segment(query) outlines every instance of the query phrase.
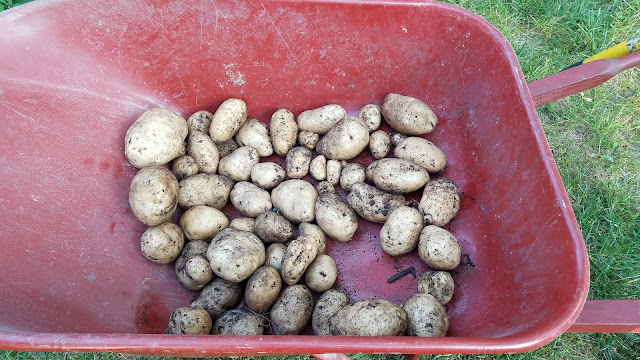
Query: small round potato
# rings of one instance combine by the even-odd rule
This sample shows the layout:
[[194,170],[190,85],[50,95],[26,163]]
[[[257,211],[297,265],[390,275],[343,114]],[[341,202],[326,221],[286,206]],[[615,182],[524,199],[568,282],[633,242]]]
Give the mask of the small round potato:
[[380,231],[380,238],[381,246],[384,252],[393,256],[397,256],[409,253],[416,249],[423,226],[422,221],[422,217],[419,211],[414,208],[406,206],[402,206],[392,211]]
[[250,232],[254,232],[255,219],[247,217],[242,217],[244,218],[237,218],[230,221],[229,227],[232,228],[236,229]]
[[449,231],[433,225],[428,225],[422,230],[419,241],[418,252],[421,260],[431,268],[438,270],[450,270],[454,269],[459,265],[461,258],[461,248],[456,238]]
[[460,208],[460,196],[458,187],[456,183],[446,178],[439,178],[428,182],[425,186],[418,208],[424,216],[424,223],[442,227],[451,221],[457,214]]
[[295,179],[291,179],[283,182],[273,189],[271,195],[272,203],[286,219],[294,223],[311,222],[315,220],[315,205],[318,195],[316,189],[309,183],[303,180]]
[[361,164],[354,163],[349,163],[344,166],[341,172],[340,179],[340,184],[341,188],[345,190],[350,191],[351,185],[356,183],[365,181],[365,171]]
[[330,330],[332,335],[341,336],[398,336],[403,335],[407,327],[408,320],[407,313],[400,307],[386,300],[374,298],[358,301],[339,310],[330,317]]
[[350,241],[358,227],[358,221],[355,212],[337,196],[333,187],[334,186],[325,181],[319,183],[317,187],[319,195],[315,205],[316,222],[325,234],[337,241],[344,242]]
[[369,142],[369,130],[362,120],[356,117],[348,116],[334,125],[322,138],[318,143],[315,150],[329,159],[342,160],[348,160],[357,156],[360,152],[366,148]]
[[244,298],[246,304],[249,309],[257,313],[265,313],[276,300],[280,292],[282,286],[282,282],[279,271],[270,266],[263,266],[255,271],[253,275],[249,279],[246,286]]
[[319,254],[307,269],[305,275],[305,284],[313,291],[321,293],[330,289],[334,284],[337,278],[337,268],[333,259],[329,256],[325,254]]
[[191,303],[191,306],[205,309],[213,320],[217,319],[224,311],[234,308],[241,302],[243,295],[244,289],[243,285],[225,280],[221,278],[216,278],[210,282],[207,286],[203,288],[198,298]]
[[251,171],[251,181],[256,185],[264,189],[269,190],[275,187],[281,183],[286,177],[286,173],[284,169],[279,165],[275,163],[271,162],[265,162],[254,165]]
[[442,305],[447,304],[452,298],[455,286],[452,276],[447,271],[428,271],[420,274],[418,281],[418,293],[426,293],[432,295]]
[[334,186],[339,184],[341,172],[343,166],[340,161],[334,160],[328,160],[326,166],[326,180]]
[[417,190],[423,187],[429,180],[429,173],[421,167],[409,161],[396,158],[386,158],[378,160],[373,172],[373,183],[381,190],[401,194],[409,193]]
[[304,285],[299,284],[287,287],[282,292],[272,307],[269,315],[271,323],[272,333],[276,335],[298,335],[304,330],[311,317],[314,303],[312,294]]
[[374,158],[379,159],[386,157],[389,152],[391,148],[391,140],[388,134],[381,130],[377,130],[370,135],[369,144],[369,149]]
[[266,251],[266,255],[265,266],[270,266],[276,270],[280,270],[283,258],[286,252],[287,246],[281,243],[273,243],[267,247]]
[[303,130],[299,132],[298,137],[298,142],[300,145],[312,150],[314,149],[319,141],[319,135],[309,131]]
[[220,231],[228,226],[229,222],[224,213],[217,209],[203,205],[199,205],[188,209],[181,217],[179,223],[185,236],[189,240],[205,240],[210,239],[217,235]]
[[304,147],[294,147],[287,153],[286,158],[286,172],[288,177],[294,179],[298,179],[302,178],[308,174],[311,160],[312,156],[312,151]]
[[321,181],[326,180],[327,174],[327,162],[326,158],[322,155],[317,155],[310,163],[310,173],[312,177],[316,180]]
[[421,293],[417,293],[403,303],[402,307],[406,312],[408,316],[408,320],[407,334],[411,336],[430,337],[444,337],[448,329],[449,325],[448,317],[444,308],[434,297],[429,294]]
[[351,191],[347,197],[347,201],[350,207],[359,215],[363,218],[369,221],[379,223],[383,223],[388,220],[388,215],[394,210],[399,207],[404,206],[405,202],[405,198],[401,195],[396,195],[387,193],[365,183],[356,183],[351,186]]
[[240,146],[249,146],[254,148],[257,150],[260,157],[265,157],[273,154],[273,149],[270,138],[269,129],[266,124],[256,119],[248,119],[242,127],[238,131],[235,137],[236,142]]
[[327,336],[331,335],[329,327],[329,320],[333,314],[334,314],[339,310],[348,305],[349,299],[345,293],[341,291],[330,289],[323,293],[318,300],[312,314],[312,326],[315,334],[321,336]]
[[211,138],[205,133],[197,131],[193,131],[189,136],[187,154],[193,158],[198,165],[200,172],[211,174],[215,174],[217,170],[219,159],[219,155],[217,147]]
[[376,167],[378,163],[378,161],[374,161],[370,163],[365,170],[365,177],[366,181],[373,183],[373,175],[375,172]]
[[255,218],[256,217],[263,212],[272,210],[271,195],[267,191],[247,181],[242,181],[237,183],[236,183],[230,194],[230,200],[233,205],[243,216]]
[[396,146],[394,150],[395,157],[410,161],[422,167],[430,173],[434,173],[442,170],[446,165],[446,158],[444,153],[433,143],[423,138],[417,137],[408,137]]
[[204,288],[213,278],[213,273],[206,257],[206,254],[209,244],[202,240],[194,240],[189,242],[185,245],[181,255],[177,258],[174,266],[178,281],[184,288],[195,291]]
[[209,132],[210,125],[214,115],[210,112],[205,110],[201,110],[192,114],[187,120],[187,124],[189,129],[189,133],[192,133],[194,131],[199,131],[205,133]]
[[304,274],[306,270],[316,257],[317,253],[317,245],[315,240],[312,236],[306,235],[302,235],[289,243],[281,264],[280,272],[284,282],[288,285],[296,284]]
[[392,141],[393,146],[397,146],[409,136],[396,132],[392,132],[390,135],[391,143]]
[[346,111],[340,105],[330,104],[315,109],[302,112],[298,117],[298,125],[300,129],[322,135],[327,133],[335,124],[347,115]]
[[257,150],[251,147],[245,146],[241,146],[231,154],[219,160],[219,174],[226,176],[235,181],[246,181],[250,180],[252,167],[259,163],[260,158]]
[[218,149],[220,159],[225,157],[229,155],[235,151],[239,147],[237,143],[232,139],[219,143],[215,143]]
[[247,310],[233,309],[225,312],[216,320],[211,331],[211,334],[216,335],[263,335],[265,318],[262,316]]
[[230,98],[224,101],[218,108],[214,114],[209,129],[209,134],[213,140],[217,143],[223,142],[231,139],[247,120],[247,110],[246,103],[239,99]]
[[280,243],[284,243],[294,238],[294,228],[292,224],[282,216],[272,211],[264,211],[257,216],[254,227],[254,232],[265,244]]
[[385,98],[382,106],[381,111],[383,117],[391,128],[404,134],[411,135],[421,135],[432,132],[434,130],[438,120],[436,116],[430,108],[423,102],[415,98],[392,93],[390,93]]
[[198,174],[199,170],[198,165],[192,157],[187,155],[184,155],[174,160],[172,164],[172,171],[176,177],[178,181],[180,181],[188,177]]
[[178,197],[177,202],[180,207],[187,209],[194,206],[203,205],[213,207],[217,209],[221,209],[227,204],[230,193],[235,183],[233,180],[225,176],[210,174],[199,174],[183,179],[178,186]]
[[186,120],[176,113],[170,110],[162,108],[156,108],[145,111],[138,118],[128,129],[125,136],[125,156],[134,167],[141,168],[164,164],[176,158],[182,150],[183,145],[188,133],[188,128]]
[[212,269],[216,275],[232,282],[240,282],[250,277],[256,269],[263,265],[265,260],[265,249],[261,240],[253,234],[245,231],[227,228],[221,231],[211,242],[207,251],[207,257],[210,263]]
[[156,226],[168,220],[174,213],[177,207],[178,197],[178,182],[174,174],[166,168],[159,166],[153,166],[141,169],[133,178],[130,186],[129,195],[129,201],[133,214],[143,223],[148,226]]
[[166,331],[167,334],[194,335],[207,335],[210,333],[212,326],[212,320],[205,309],[193,307],[181,307],[174,310],[171,315],[169,321]]
[[326,249],[326,239],[325,234],[319,226],[315,224],[307,223],[301,223],[298,227],[299,236],[306,235],[313,237],[316,242],[317,248],[317,253],[320,254],[324,253]]
[[358,117],[364,121],[368,128],[371,133],[377,130],[381,123],[381,111],[379,106],[374,104],[366,104],[360,111]]
[[272,115],[270,126],[271,130],[270,134],[273,148],[276,154],[281,156],[285,156],[291,148],[295,146],[297,138],[298,128],[294,115],[289,111],[281,108]]
[[140,243],[142,253],[147,260],[161,264],[167,264],[176,260],[182,251],[184,244],[184,236],[182,230],[177,225],[170,223],[163,223],[149,228],[142,234]]

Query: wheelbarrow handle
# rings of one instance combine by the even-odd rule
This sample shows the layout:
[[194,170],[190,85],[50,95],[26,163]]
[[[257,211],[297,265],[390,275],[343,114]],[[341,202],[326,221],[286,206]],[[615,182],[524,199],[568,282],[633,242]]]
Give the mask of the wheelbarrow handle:
[[620,72],[633,67],[640,65],[640,51],[622,57],[592,61],[579,66],[568,69],[532,82],[528,83],[529,90],[536,107],[595,87],[605,82]]

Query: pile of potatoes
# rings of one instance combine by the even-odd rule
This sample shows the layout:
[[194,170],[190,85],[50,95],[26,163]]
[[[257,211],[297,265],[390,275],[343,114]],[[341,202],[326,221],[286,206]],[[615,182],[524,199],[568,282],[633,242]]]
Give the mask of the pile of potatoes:
[[[262,335],[268,327],[270,334],[300,334],[310,322],[316,335],[371,336],[445,336],[449,325],[444,305],[453,297],[454,283],[449,272],[460,264],[461,248],[453,234],[443,228],[458,213],[460,198],[457,185],[447,178],[430,178],[446,166],[446,156],[436,145],[420,136],[434,131],[438,119],[425,103],[411,97],[389,93],[381,106],[365,105],[357,116],[350,116],[341,106],[333,104],[302,112],[297,118],[289,110],[281,109],[272,114],[270,125],[247,117],[247,106],[241,99],[227,99],[215,112],[197,111],[186,120],[174,112],[160,107],[146,111],[129,127],[125,139],[125,156],[139,170],[131,182],[129,200],[134,215],[149,228],[140,237],[142,255],[150,261],[162,264],[174,263],[177,281],[187,289],[200,292],[199,297],[189,305],[173,310],[166,332],[172,334]],[[352,303],[344,292],[333,289],[338,273],[334,260],[325,252],[327,237],[340,242],[350,242],[358,227],[358,217],[383,225],[380,234],[380,246],[388,255],[397,256],[417,250],[420,258],[433,270],[420,274],[417,293],[399,306],[383,299],[366,299]],[[365,166],[349,161],[368,148],[376,160]],[[421,189],[422,197],[416,209],[403,196]],[[274,154],[286,158],[285,167],[260,159]],[[231,219],[222,210],[229,201],[242,217]],[[177,225],[169,221],[179,208],[184,210]],[[349,193],[345,201],[334,191],[337,185]],[[379,129],[383,118],[393,131],[389,134]]]

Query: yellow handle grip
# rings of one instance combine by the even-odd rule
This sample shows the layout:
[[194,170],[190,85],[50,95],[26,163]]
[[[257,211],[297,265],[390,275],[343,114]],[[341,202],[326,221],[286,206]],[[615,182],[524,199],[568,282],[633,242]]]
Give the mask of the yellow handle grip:
[[592,56],[582,61],[582,63],[585,63],[601,59],[604,59],[620,57],[631,53],[636,51],[640,49],[640,35],[639,35],[632,38],[627,41],[622,42],[614,46]]

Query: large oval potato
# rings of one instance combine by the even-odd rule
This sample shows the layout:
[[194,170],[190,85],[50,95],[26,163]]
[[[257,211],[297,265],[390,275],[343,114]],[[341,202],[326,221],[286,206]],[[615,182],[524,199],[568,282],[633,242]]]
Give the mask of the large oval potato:
[[264,189],[268,190],[273,188],[280,184],[286,177],[286,173],[284,169],[279,165],[275,163],[271,162],[265,162],[254,165],[251,171],[251,181],[258,186]]
[[284,289],[272,307],[269,315],[271,323],[272,333],[276,335],[297,335],[301,333],[309,321],[311,317],[314,303],[312,294],[304,285],[298,284]]
[[433,225],[428,225],[422,230],[419,241],[418,248],[418,252],[421,260],[431,268],[438,270],[453,270],[459,265],[461,258],[461,247],[456,238],[449,231]]
[[351,186],[351,191],[347,197],[347,201],[351,208],[360,216],[369,221],[379,223],[383,223],[388,220],[388,215],[395,209],[404,205],[406,201],[402,195],[396,195],[387,193],[365,183],[356,183]]
[[446,178],[440,178],[429,181],[425,186],[418,208],[424,216],[424,223],[442,227],[451,221],[457,214],[460,208],[460,196],[458,187],[456,183]]
[[246,304],[249,309],[260,314],[266,312],[275,301],[280,293],[282,285],[282,281],[279,272],[271,266],[263,266],[255,271],[253,275],[249,279],[246,286],[244,298]]
[[411,207],[406,206],[402,206],[391,212],[387,220],[380,231],[380,238],[381,246],[384,252],[390,255],[395,256],[406,254],[415,250],[418,244],[420,235],[423,228],[422,217],[419,211]]
[[410,135],[420,135],[432,132],[434,130],[438,120],[436,116],[430,108],[423,102],[415,98],[392,93],[385,97],[381,110],[382,115],[391,128],[403,134]]
[[228,201],[230,193],[235,183],[233,180],[227,177],[213,174],[199,174],[184,179],[178,183],[178,193],[177,202],[179,206],[186,209],[200,205],[206,205],[217,209],[221,209],[225,207]]
[[249,182],[242,181],[237,183],[236,183],[230,194],[230,198],[233,205],[243,216],[255,218],[256,217],[263,212],[272,210],[271,195],[267,191]]
[[241,146],[231,154],[221,159],[218,166],[219,174],[226,176],[235,181],[246,181],[250,180],[252,167],[259,163],[260,158],[257,150],[251,147],[245,146]]
[[434,173],[443,169],[446,165],[446,157],[442,150],[430,141],[419,137],[408,137],[397,145],[394,150],[395,157],[410,161],[422,167],[430,173]]
[[402,307],[406,312],[408,316],[408,320],[407,334],[411,336],[430,337],[441,337],[445,336],[449,326],[448,318],[444,307],[431,295],[423,293],[417,293],[403,303]]
[[311,222],[315,220],[315,205],[318,195],[316,189],[309,183],[303,180],[295,179],[291,179],[283,182],[273,189],[271,195],[272,203],[286,219],[294,223]]
[[333,314],[334,314],[339,310],[348,305],[349,299],[345,293],[341,291],[330,289],[323,293],[318,300],[312,314],[312,325],[315,335],[326,336],[332,335],[329,328],[329,320]]
[[141,168],[165,164],[179,156],[182,150],[184,142],[188,134],[188,125],[184,118],[170,110],[162,108],[155,108],[146,111],[129,127],[125,135],[125,156],[134,167]]
[[316,222],[325,234],[337,241],[344,242],[350,241],[358,227],[358,222],[355,212],[336,195],[333,185],[325,181],[318,184],[318,191],[319,195],[315,205]]
[[199,171],[210,174],[216,173],[219,160],[219,155],[217,146],[207,134],[197,131],[193,131],[189,136],[187,151],[187,154],[193,158],[198,165]]
[[224,101],[218,108],[214,114],[209,129],[209,134],[216,143],[224,142],[232,138],[238,130],[247,121],[247,110],[246,103],[239,99],[230,98]]
[[182,216],[179,221],[180,226],[184,232],[185,237],[189,240],[204,240],[212,238],[229,225],[229,222],[225,214],[219,210],[208,206],[200,205],[188,209]]
[[201,110],[194,113],[187,119],[187,123],[190,134],[194,131],[199,131],[208,134],[211,122],[213,118],[213,114],[210,112],[205,110]]
[[446,271],[427,271],[429,272],[424,272],[419,275],[418,284],[418,292],[432,295],[442,305],[447,304],[452,298],[455,286],[452,276]]
[[342,160],[348,160],[353,158],[366,148],[369,142],[369,130],[362,120],[356,117],[348,116],[334,125],[322,138],[318,143],[315,150],[329,159]]
[[297,138],[298,128],[294,115],[289,111],[281,108],[272,115],[270,126],[271,130],[271,139],[273,148],[276,153],[281,156],[285,156],[291,148],[295,146]]
[[166,331],[167,334],[196,335],[207,335],[210,333],[212,326],[212,320],[209,315],[204,309],[192,307],[181,307],[174,310],[171,315],[169,321]]
[[253,234],[245,231],[228,228],[221,231],[211,242],[207,251],[207,257],[214,273],[218,276],[232,282],[240,282],[250,277],[254,271],[264,264],[265,258],[265,248],[261,240]]
[[263,335],[265,318],[248,310],[234,309],[224,312],[215,322],[211,330],[211,334],[216,335]]
[[344,118],[347,114],[344,108],[339,105],[333,104],[329,104],[315,109],[302,112],[298,117],[298,125],[299,129],[308,131],[322,135],[327,133],[336,123]]
[[198,298],[191,303],[191,306],[205,309],[209,314],[212,320],[216,319],[225,311],[236,307],[242,300],[244,289],[243,285],[225,280],[221,278],[216,278],[203,288]]
[[421,167],[409,161],[396,158],[386,158],[377,161],[377,164],[373,172],[373,181],[380,190],[396,193],[403,194],[409,193],[417,190],[423,187],[429,180],[429,173]]
[[310,264],[305,273],[305,284],[313,291],[320,293],[327,291],[334,285],[338,274],[336,265],[333,259],[329,256],[325,254],[319,254],[314,261]]
[[369,146],[370,151],[374,158],[379,159],[386,157],[389,152],[391,148],[391,139],[389,135],[385,132],[381,130],[377,130],[370,135]]
[[257,216],[254,226],[254,232],[265,244],[280,243],[284,243],[294,238],[294,228],[292,224],[282,216],[272,211],[264,211]]
[[242,127],[240,128],[235,136],[236,143],[240,146],[249,146],[254,148],[257,150],[260,157],[265,157],[273,154],[273,148],[271,142],[269,130],[266,124],[256,119],[248,119]]
[[400,307],[386,300],[374,298],[375,299],[367,299],[358,301],[339,310],[330,318],[330,330],[332,335],[341,336],[399,336],[404,334],[408,324],[408,317],[406,312]]
[[375,132],[381,124],[381,111],[379,106],[374,104],[367,104],[361,109],[358,115],[359,118],[362,119],[367,126],[370,132]]
[[177,225],[166,222],[156,226],[150,227],[142,234],[140,242],[143,256],[150,261],[161,264],[167,264],[176,260],[183,249],[184,243],[184,236],[182,230]]
[[280,269],[280,273],[285,283],[289,285],[296,284],[304,274],[306,270],[316,257],[318,249],[315,239],[311,236],[307,235],[303,235],[291,241],[287,246],[287,249],[283,257]]
[[308,174],[312,156],[312,151],[304,147],[294,147],[287,153],[286,158],[286,172],[288,177],[294,179],[298,179],[302,178]]
[[168,220],[174,213],[177,207],[178,199],[178,181],[174,174],[166,168],[159,166],[154,166],[141,169],[132,180],[129,191],[129,201],[133,214],[143,223],[148,226],[156,226]]

